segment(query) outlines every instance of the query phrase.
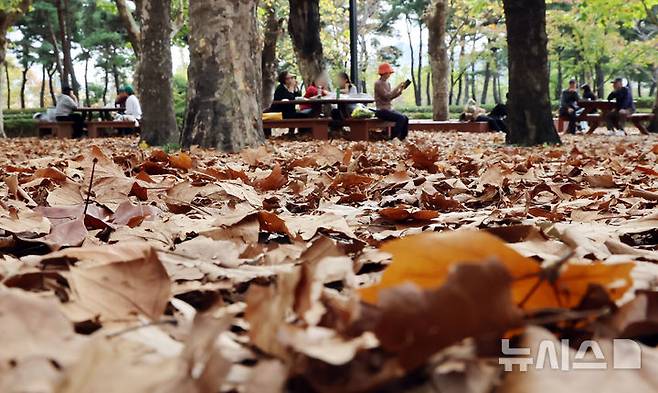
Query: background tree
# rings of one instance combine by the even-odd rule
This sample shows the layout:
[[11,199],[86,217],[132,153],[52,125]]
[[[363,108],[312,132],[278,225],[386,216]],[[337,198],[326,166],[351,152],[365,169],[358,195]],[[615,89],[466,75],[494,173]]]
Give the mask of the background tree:
[[[20,16],[28,10],[31,2],[30,0],[9,0],[0,3],[0,64],[5,64],[6,57],[7,37],[7,32],[9,29]],[[4,130],[4,120],[0,122],[0,137],[6,137]],[[3,106],[0,98],[0,118],[2,115],[2,110]]]
[[323,45],[320,36],[320,30],[321,24],[320,15],[319,0],[289,0],[289,12],[288,29],[298,63],[299,69],[304,82],[308,86],[312,80],[324,70],[324,62]]
[[284,23],[285,19],[280,15],[281,5],[279,1],[273,0],[264,0],[260,8],[262,12],[263,38],[263,45],[261,65],[262,73],[262,104],[263,108],[269,108],[271,104],[276,84],[276,78],[278,62],[277,49],[278,42],[284,31]]
[[142,59],[139,63],[140,70],[138,73],[143,114],[141,123],[142,139],[151,145],[162,145],[173,141],[178,133],[173,101],[172,70],[171,39],[172,35],[171,16],[171,0],[143,0],[141,12],[141,49]]
[[504,0],[504,7],[506,19],[509,57],[509,123],[510,131],[507,137],[507,143],[528,146],[546,143],[561,143],[554,126],[549,95],[549,85],[546,22],[546,5],[544,0]]
[[261,144],[264,140],[261,113],[261,45],[258,39],[258,23],[256,17],[257,0],[190,0],[190,65],[188,69],[189,86],[188,91],[188,109],[182,137],[183,146],[199,145],[205,147],[212,147],[225,151],[238,151],[246,147]]
[[428,44],[433,92],[433,116],[434,120],[448,120],[449,116],[449,76],[450,70],[448,52],[446,41],[446,33],[448,10],[448,0],[433,0],[428,10],[426,23],[429,27],[429,33]]

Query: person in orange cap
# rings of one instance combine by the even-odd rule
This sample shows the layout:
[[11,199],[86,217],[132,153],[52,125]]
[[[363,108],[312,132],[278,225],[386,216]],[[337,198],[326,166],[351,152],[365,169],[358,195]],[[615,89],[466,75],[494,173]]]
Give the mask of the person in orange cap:
[[400,96],[408,85],[405,81],[392,89],[388,81],[394,70],[389,63],[384,63],[379,66],[378,71],[380,77],[375,83],[374,92],[375,90],[375,101],[377,109],[375,112],[376,117],[383,120],[397,123],[393,129],[391,137],[403,140],[407,138],[409,121],[408,117],[392,109],[392,100]]

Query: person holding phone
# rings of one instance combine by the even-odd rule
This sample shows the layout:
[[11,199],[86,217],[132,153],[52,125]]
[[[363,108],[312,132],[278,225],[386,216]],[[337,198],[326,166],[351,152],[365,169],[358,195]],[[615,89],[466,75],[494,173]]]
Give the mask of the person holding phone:
[[389,80],[394,71],[393,67],[387,63],[382,63],[377,70],[380,77],[375,83],[374,92],[375,90],[375,101],[377,109],[375,112],[376,117],[382,120],[387,121],[395,122],[391,137],[405,140],[408,134],[409,118],[406,116],[392,109],[392,101],[402,95],[403,91],[411,84],[408,80],[399,84],[395,88],[391,88]]

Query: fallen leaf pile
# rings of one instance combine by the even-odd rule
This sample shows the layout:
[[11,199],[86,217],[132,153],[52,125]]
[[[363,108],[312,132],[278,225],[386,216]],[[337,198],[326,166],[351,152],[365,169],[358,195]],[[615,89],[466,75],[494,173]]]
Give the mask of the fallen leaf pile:
[[[499,135],[413,133],[408,143],[293,142],[273,140],[267,146],[231,155],[196,148],[171,154],[157,149],[141,150],[133,139],[67,141],[22,139],[0,141],[0,339],[0,391],[5,392],[435,392],[652,392],[658,390],[658,176],[658,139],[654,137],[567,137],[563,146],[526,149],[506,146]],[[571,340],[560,359],[573,359],[581,341],[595,339],[608,354],[615,338],[633,338],[643,346],[641,371],[612,370],[565,373],[559,370],[504,371],[499,362],[502,337],[536,353],[540,340]]]

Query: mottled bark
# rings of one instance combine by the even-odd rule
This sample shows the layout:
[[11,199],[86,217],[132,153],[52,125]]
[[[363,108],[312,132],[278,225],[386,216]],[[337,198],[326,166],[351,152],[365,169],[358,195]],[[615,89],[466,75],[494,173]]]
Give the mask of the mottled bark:
[[190,65],[188,69],[188,109],[182,138],[183,146],[199,145],[205,147],[214,147],[223,151],[235,152],[247,147],[255,146],[263,143],[261,92],[262,80],[260,63],[262,46],[258,38],[258,28],[256,16],[257,0],[190,0]]
[[150,145],[158,146],[173,142],[177,139],[178,132],[174,109],[172,78],[171,33],[171,0],[144,0],[142,4],[141,13],[142,22],[141,27],[141,45],[142,61],[140,61],[138,74],[140,87],[139,96],[142,106],[141,137]]
[[290,12],[288,25],[288,29],[293,45],[301,75],[306,86],[308,86],[312,81],[316,77],[324,70],[324,63],[323,48],[320,36],[320,25],[319,0],[289,0]]
[[549,93],[549,78],[547,66],[548,60],[546,26],[546,7],[545,0],[504,0],[504,8],[506,17],[509,64],[509,116],[508,120],[510,131],[507,137],[507,143],[529,146],[547,143],[553,144],[561,142],[554,126],[551,109]]
[[121,20],[123,25],[126,30],[128,39],[133,49],[134,54],[139,59],[140,57],[141,43],[141,34],[140,27],[127,5],[126,0],[114,0]]
[[283,31],[283,19],[277,18],[275,5],[270,3],[265,10],[266,14],[265,30],[263,34],[264,39],[263,46],[261,68],[262,66],[262,104],[263,108],[269,108],[271,104],[276,84],[277,58],[277,43]]
[[431,4],[427,14],[427,24],[429,31],[429,39],[428,44],[431,73],[433,97],[432,101],[433,111],[433,119],[439,121],[448,120],[449,116],[449,106],[450,76],[451,72],[447,45],[445,40],[446,36],[447,18],[449,7],[448,0],[434,0]]

